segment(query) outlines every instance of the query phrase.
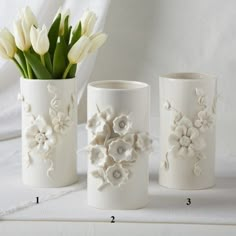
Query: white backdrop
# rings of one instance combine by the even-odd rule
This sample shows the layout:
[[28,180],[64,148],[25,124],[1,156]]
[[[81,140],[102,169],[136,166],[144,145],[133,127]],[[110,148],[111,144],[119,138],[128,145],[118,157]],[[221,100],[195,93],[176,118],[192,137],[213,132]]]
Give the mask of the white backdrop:
[[[91,80],[115,79],[136,80],[145,81],[151,85],[152,99],[152,115],[158,117],[159,113],[158,105],[158,76],[169,72],[190,71],[214,74],[218,76],[218,91],[220,95],[218,106],[218,121],[217,125],[218,135],[218,151],[223,156],[231,157],[236,154],[235,144],[236,124],[236,107],[234,103],[236,96],[235,90],[236,82],[234,76],[236,72],[236,0],[122,0],[113,0],[110,5],[104,31],[108,33],[109,37],[107,42],[98,54],[94,70],[91,72],[95,58],[86,61],[81,72],[81,77],[88,78],[92,72]],[[85,8],[92,6],[100,17],[99,28],[103,25],[110,0],[64,0],[45,1],[41,0],[0,0],[0,28],[5,25],[10,26],[18,8],[27,4],[31,6],[41,20],[48,22],[54,15],[58,6],[64,4],[70,7],[76,20]],[[7,63],[0,62],[0,89],[0,138],[9,137],[19,133],[20,125],[19,118],[20,114],[19,107],[15,100],[19,85],[17,78],[17,72]],[[84,95],[79,111],[80,120],[85,120],[86,114],[86,100]]]
[[105,31],[109,33],[109,38],[103,49],[99,54],[97,60],[92,76],[91,80],[115,79],[136,80],[145,81],[151,85],[152,99],[152,115],[159,117],[158,84],[158,75],[171,72],[180,72],[187,71],[214,74],[218,76],[218,92],[220,96],[218,103],[217,144],[217,150],[220,155],[229,157],[236,154],[235,144],[236,138],[236,93],[235,93],[236,81],[236,0],[230,0],[130,0],[120,0],[111,2],[105,27]]

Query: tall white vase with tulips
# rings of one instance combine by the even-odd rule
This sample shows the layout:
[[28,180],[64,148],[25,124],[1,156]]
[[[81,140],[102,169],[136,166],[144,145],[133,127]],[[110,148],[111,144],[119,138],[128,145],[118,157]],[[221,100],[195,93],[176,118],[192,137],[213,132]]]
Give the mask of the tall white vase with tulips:
[[70,26],[69,22],[70,12],[59,9],[49,29],[44,25],[40,28],[35,16],[29,7],[22,9],[17,20],[13,24],[13,35],[9,30],[5,28],[0,31],[0,54],[3,58],[12,60],[17,66],[21,73],[21,91],[18,98],[22,103],[22,174],[24,184],[39,187],[59,187],[68,185],[77,181],[76,166],[76,152],[77,134],[76,130],[77,118],[77,80],[75,76],[77,68],[88,55],[96,51],[106,40],[106,34],[93,32],[97,17],[92,11],[86,11],[79,22],[75,27]]

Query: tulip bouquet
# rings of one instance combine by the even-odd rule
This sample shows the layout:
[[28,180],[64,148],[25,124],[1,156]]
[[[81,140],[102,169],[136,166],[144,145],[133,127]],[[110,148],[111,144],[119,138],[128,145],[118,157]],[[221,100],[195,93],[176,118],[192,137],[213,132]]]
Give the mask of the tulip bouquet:
[[106,41],[107,35],[103,33],[99,33],[93,34],[93,30],[97,19],[95,14],[90,11],[86,11],[77,25],[73,28],[69,23],[69,19],[70,15],[68,10],[63,12],[59,9],[48,31],[44,24],[41,29],[38,25],[37,19],[29,7],[26,7],[20,11],[19,18],[14,22],[13,29],[13,35],[6,27],[0,31],[0,55],[5,59],[10,59],[16,64],[24,78],[31,79],[63,79],[75,77],[77,66],[90,54],[96,51]]

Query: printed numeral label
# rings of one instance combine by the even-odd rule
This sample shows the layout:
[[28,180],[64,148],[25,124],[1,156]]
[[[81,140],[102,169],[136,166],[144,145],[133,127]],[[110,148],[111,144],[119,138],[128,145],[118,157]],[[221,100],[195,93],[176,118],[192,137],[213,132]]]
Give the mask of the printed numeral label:
[[186,205],[191,205],[191,199],[189,198],[187,198],[187,202]]
[[115,223],[115,217],[113,216],[111,216],[111,220],[112,218],[111,223]]

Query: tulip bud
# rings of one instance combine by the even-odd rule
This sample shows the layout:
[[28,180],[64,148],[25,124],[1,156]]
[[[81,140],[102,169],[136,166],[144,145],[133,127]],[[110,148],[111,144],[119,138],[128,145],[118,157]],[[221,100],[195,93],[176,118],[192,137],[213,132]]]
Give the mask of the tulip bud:
[[82,28],[82,35],[90,36],[92,34],[97,18],[95,13],[91,11],[86,11],[83,15],[81,20]]
[[9,59],[13,58],[15,54],[17,49],[15,43],[15,41],[13,36],[9,31],[9,30],[5,28],[0,31],[0,55],[5,59]]
[[34,14],[28,5],[27,7],[23,8],[20,13],[20,19],[24,19],[29,28],[31,28],[32,25],[36,26],[37,28],[38,24],[37,20]]
[[90,48],[90,40],[87,36],[83,36],[73,45],[68,54],[68,59],[71,65],[72,64],[76,64],[80,62],[87,56],[89,48]]
[[92,35],[90,38],[91,41],[90,46],[88,53],[92,53],[94,52],[104,44],[107,38],[107,35],[103,33],[99,33]]
[[40,55],[44,55],[49,49],[49,42],[47,29],[45,25],[44,24],[41,30],[38,27],[37,29],[33,26],[31,27],[30,34],[30,38],[32,45],[33,48],[36,53]]
[[21,19],[16,21],[15,21],[13,25],[14,34],[15,38],[16,45],[19,49],[23,51],[27,51],[30,47],[31,46],[30,37],[30,29],[28,24],[25,19]]
[[64,11],[63,11],[61,7],[60,7],[57,12],[55,18],[54,16],[54,20],[56,19],[59,14],[61,14],[61,18],[59,30],[59,35],[63,35],[64,33],[64,23],[67,16],[70,15],[70,10],[68,9]]

